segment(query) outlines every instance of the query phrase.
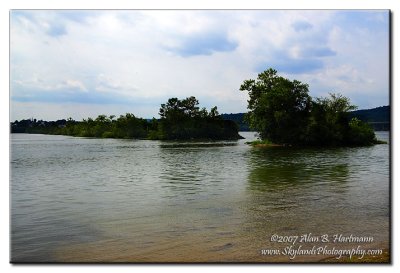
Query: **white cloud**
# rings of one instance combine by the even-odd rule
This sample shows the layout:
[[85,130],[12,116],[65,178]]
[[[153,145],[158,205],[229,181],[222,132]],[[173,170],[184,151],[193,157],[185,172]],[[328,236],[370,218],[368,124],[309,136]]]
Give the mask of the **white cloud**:
[[[279,73],[292,79],[296,78],[310,84],[311,95],[319,96],[331,91],[341,92],[360,104],[361,108],[379,106],[373,102],[388,102],[388,20],[386,12],[348,13],[342,11],[162,11],[147,10],[143,11],[21,11],[11,12],[11,57],[11,96],[25,94],[37,100],[47,92],[68,92],[57,98],[68,98],[72,96],[69,109],[73,109],[80,99],[87,103],[106,101],[105,93],[110,94],[117,101],[134,101],[135,115],[146,117],[157,116],[159,105],[171,96],[184,97],[194,95],[207,107],[217,105],[220,112],[246,112],[247,94],[238,91],[243,80],[256,77],[257,73],[271,66],[277,69]],[[11,105],[15,104],[13,113],[22,119],[22,113],[27,114],[22,108],[23,102],[16,102],[11,99]],[[112,115],[115,108],[102,104],[103,113]],[[29,116],[36,116],[42,109],[29,107],[34,111]],[[79,92],[88,93],[80,97]],[[139,111],[138,104],[144,105]],[[75,111],[83,111],[78,106]],[[358,99],[361,93],[364,99]],[[48,110],[45,116],[51,116]],[[57,103],[54,98],[50,103]]]
[[70,88],[79,89],[77,90],[85,91],[86,93],[87,89],[84,84],[81,81],[77,80],[73,80],[69,79],[65,81],[65,82],[58,86],[59,89]]

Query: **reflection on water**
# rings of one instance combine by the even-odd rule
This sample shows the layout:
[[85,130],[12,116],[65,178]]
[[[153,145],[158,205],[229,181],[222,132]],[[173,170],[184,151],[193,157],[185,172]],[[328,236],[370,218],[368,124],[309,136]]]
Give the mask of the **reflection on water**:
[[272,147],[269,149],[253,149],[249,163],[251,171],[249,175],[249,182],[252,190],[265,191],[280,190],[286,188],[302,188],[312,186],[321,183],[327,183],[331,181],[335,183],[346,182],[349,175],[349,168],[347,159],[351,154],[351,150],[345,149],[318,150],[289,148],[287,147]]
[[[199,142],[187,143],[164,143],[160,145],[159,153],[159,157],[162,167],[159,178],[161,186],[166,189],[165,193],[173,194],[174,199],[172,202],[183,198],[187,200],[198,198],[204,193],[204,199],[209,195],[219,195],[223,192],[225,187],[229,187],[231,183],[229,176],[238,167],[238,163],[243,159],[237,158],[235,151],[231,151],[231,146],[235,146],[239,144],[236,142],[221,142],[203,143]],[[226,156],[232,153],[232,159]],[[196,193],[197,197],[189,196]]]
[[[360,148],[321,149],[300,149],[275,147],[265,148],[253,148],[243,143],[255,138],[253,133],[241,133],[247,139],[236,141],[201,142],[168,142],[137,140],[91,139],[57,136],[20,134],[11,136],[11,257],[14,262],[45,261],[141,261],[156,262],[253,261],[288,261],[281,257],[260,256],[260,249],[275,246],[267,239],[274,233],[286,235],[308,233],[342,233],[374,236],[376,244],[388,248],[389,208],[389,144]],[[388,132],[378,133],[378,138],[388,140]],[[308,257],[314,261],[322,258]]]
[[178,142],[180,143],[169,141],[165,141],[159,145],[160,148],[165,149],[191,149],[211,147],[216,147],[233,146],[237,146],[239,142],[235,141],[225,141],[205,142],[200,142],[196,141],[188,142]]
[[[387,151],[388,145],[379,145],[374,147],[327,149],[302,149],[277,147],[253,149],[249,158],[248,192],[247,197],[246,217],[249,228],[261,238],[267,238],[275,233],[287,235],[298,234],[357,234],[374,236],[375,242],[388,242],[388,217],[389,209],[388,172],[389,168]],[[257,245],[258,241],[254,238],[253,245]],[[265,241],[259,248],[266,247]],[[279,244],[271,244],[279,248]]]

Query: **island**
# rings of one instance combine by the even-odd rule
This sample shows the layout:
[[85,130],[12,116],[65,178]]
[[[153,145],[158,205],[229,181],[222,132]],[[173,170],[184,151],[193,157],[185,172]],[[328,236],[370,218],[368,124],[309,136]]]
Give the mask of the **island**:
[[238,126],[234,121],[223,119],[214,106],[209,112],[205,107],[200,109],[198,100],[193,96],[184,99],[170,98],[166,104],[162,104],[159,111],[160,119],[154,119],[149,120],[136,117],[133,113],[128,113],[117,118],[113,115],[109,116],[105,115],[99,115],[96,119],[88,118],[81,121],[76,121],[71,118],[55,121],[47,121],[32,119],[17,121],[11,123],[11,133],[29,133],[44,134],[63,135],[83,137],[108,138],[139,139],[162,140],[235,140],[243,138],[238,134]]
[[257,79],[245,80],[239,90],[247,91],[249,95],[248,106],[249,111],[244,117],[252,129],[259,133],[261,139],[249,144],[260,146],[321,146],[325,147],[336,146],[365,146],[384,143],[376,138],[373,128],[367,123],[350,115],[350,111],[357,110],[356,106],[351,104],[349,99],[339,94],[330,93],[328,98],[312,98],[309,94],[308,85],[297,80],[292,81],[277,74],[276,70],[270,68],[257,75]]

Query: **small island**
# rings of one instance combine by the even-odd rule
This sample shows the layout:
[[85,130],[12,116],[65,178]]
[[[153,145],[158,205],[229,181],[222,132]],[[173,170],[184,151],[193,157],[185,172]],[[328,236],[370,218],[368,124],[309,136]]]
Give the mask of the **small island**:
[[252,79],[244,81],[240,88],[241,92],[246,90],[249,94],[248,106],[249,112],[244,116],[251,129],[258,132],[261,139],[248,144],[256,146],[319,146],[323,147],[338,146],[367,146],[376,144],[387,143],[377,140],[373,129],[370,125],[350,115],[350,112],[358,108],[351,104],[349,99],[339,94],[332,94],[327,98],[311,98],[309,94],[308,85],[296,80],[290,80],[277,75],[277,71],[271,68],[259,74],[256,80]]

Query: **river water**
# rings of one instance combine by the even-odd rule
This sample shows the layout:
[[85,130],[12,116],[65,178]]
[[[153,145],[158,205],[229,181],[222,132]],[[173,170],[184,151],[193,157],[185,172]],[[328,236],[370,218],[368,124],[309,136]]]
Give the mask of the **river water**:
[[[285,248],[288,244],[271,242],[271,235],[327,235],[331,238],[336,234],[373,237],[373,244],[361,244],[362,247],[389,248],[390,188],[390,170],[389,145],[385,144],[359,148],[303,149],[275,147],[264,148],[250,147],[244,143],[255,138],[254,133],[240,132],[246,139],[235,141],[201,142],[165,142],[157,141],[79,138],[65,136],[14,134],[10,136],[11,261],[16,262],[236,262],[317,261],[325,257],[305,256],[290,260],[285,255],[269,256],[260,254],[263,248]],[[378,139],[389,141],[389,132],[376,132]],[[313,246],[307,243],[304,248]]]

